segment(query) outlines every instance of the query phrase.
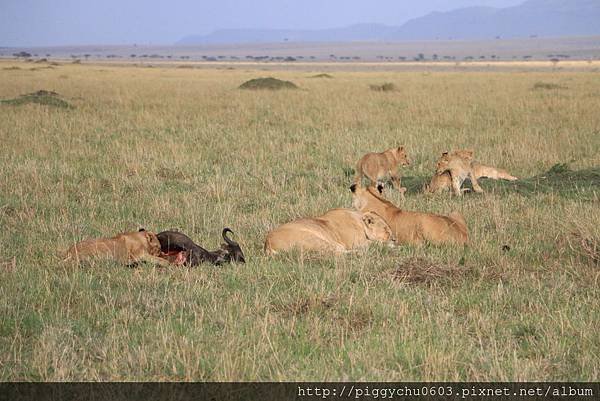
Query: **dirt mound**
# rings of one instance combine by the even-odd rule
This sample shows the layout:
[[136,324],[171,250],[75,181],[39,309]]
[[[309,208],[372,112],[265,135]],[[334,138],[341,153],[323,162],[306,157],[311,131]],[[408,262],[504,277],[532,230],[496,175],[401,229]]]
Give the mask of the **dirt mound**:
[[250,80],[246,82],[239,86],[239,89],[248,89],[252,90],[267,89],[271,90],[290,89],[298,89],[298,86],[293,83],[289,81],[280,80],[272,77],[268,77],[266,78],[258,78]]
[[308,77],[311,78],[323,78],[332,79],[333,77],[332,75],[325,73],[320,73],[322,74],[318,74]]
[[60,98],[60,96],[57,92],[53,91],[41,90],[31,93],[22,95],[16,98],[12,99],[0,100],[0,104],[5,104],[9,105],[18,106],[32,103],[37,104],[56,107],[70,109],[75,108],[64,100]]

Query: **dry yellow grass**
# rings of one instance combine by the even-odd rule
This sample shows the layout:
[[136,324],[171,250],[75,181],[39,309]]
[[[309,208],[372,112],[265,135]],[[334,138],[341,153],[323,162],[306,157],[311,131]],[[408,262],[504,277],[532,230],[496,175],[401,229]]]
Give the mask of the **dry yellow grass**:
[[[557,163],[567,163],[575,172],[600,167],[600,76],[592,71],[329,71],[333,79],[310,79],[317,71],[261,71],[256,65],[234,66],[236,70],[159,68],[103,65],[60,65],[53,69],[29,71],[30,63],[0,62],[0,98],[7,99],[42,89],[55,91],[76,108],[70,110],[32,104],[20,106],[0,104],[1,169],[0,196],[0,379],[8,380],[600,380],[598,325],[599,270],[566,243],[563,235],[584,221],[590,229],[600,226],[598,187],[593,180],[567,189],[523,192],[483,181],[484,195],[461,198],[421,196],[412,187],[402,205],[406,209],[444,213],[457,209],[467,218],[473,244],[466,250],[447,248],[376,247],[337,258],[312,259],[296,253],[268,259],[261,250],[266,232],[280,223],[350,204],[351,169],[362,154],[404,144],[413,163],[402,174],[423,179],[431,174],[440,151],[468,146],[477,150],[476,158],[525,178],[540,175]],[[148,266],[133,270],[109,263],[83,268],[60,264],[60,252],[82,238],[110,235],[142,226],[154,230],[179,228],[209,248],[216,246],[222,227],[234,229],[250,263],[242,266],[158,269]],[[400,285],[389,277],[408,258],[421,258],[443,266],[462,266],[469,274],[421,285],[417,282]],[[267,75],[296,83],[302,90],[257,92],[237,90],[241,82]],[[370,83],[393,82],[396,92],[373,92]],[[533,90],[537,81],[560,85],[561,89]],[[398,193],[386,192],[393,201],[400,204]]]

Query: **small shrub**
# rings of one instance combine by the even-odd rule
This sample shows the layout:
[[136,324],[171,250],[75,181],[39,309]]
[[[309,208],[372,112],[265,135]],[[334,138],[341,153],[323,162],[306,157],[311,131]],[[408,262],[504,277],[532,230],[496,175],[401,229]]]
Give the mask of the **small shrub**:
[[17,53],[13,53],[13,56],[19,58],[30,58],[31,56],[31,54],[27,52],[23,51]]
[[535,90],[548,90],[563,89],[567,89],[566,87],[558,84],[538,81],[534,85],[532,89]]
[[387,82],[380,85],[371,85],[369,86],[371,90],[376,91],[386,92],[390,91],[394,91],[396,90],[396,86],[392,83]]

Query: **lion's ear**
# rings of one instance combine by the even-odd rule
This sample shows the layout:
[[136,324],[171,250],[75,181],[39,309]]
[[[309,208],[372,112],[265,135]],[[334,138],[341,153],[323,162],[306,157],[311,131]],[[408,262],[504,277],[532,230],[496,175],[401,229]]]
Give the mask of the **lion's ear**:
[[377,186],[377,189],[380,194],[384,193],[383,192],[383,184],[379,183]]
[[448,156],[449,152],[447,151],[443,152],[442,152],[441,156]]
[[147,230],[145,228],[141,228],[137,231],[140,232],[144,232]]
[[351,192],[354,193],[355,193],[357,188],[357,184],[352,184],[350,187]]

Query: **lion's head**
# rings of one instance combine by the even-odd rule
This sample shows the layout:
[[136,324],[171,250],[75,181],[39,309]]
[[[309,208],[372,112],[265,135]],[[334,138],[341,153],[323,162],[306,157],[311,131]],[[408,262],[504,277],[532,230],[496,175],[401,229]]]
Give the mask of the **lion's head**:
[[444,152],[440,157],[437,162],[436,165],[436,172],[437,174],[441,174],[448,170],[449,165],[451,160],[451,156],[448,152]]
[[161,245],[156,234],[152,232],[147,231],[143,231],[148,245],[147,249],[149,254],[155,256],[159,256],[161,253]]
[[368,212],[363,215],[362,220],[364,224],[366,237],[370,240],[374,241],[389,242],[395,242],[396,240],[393,235],[392,231],[388,224],[380,216],[373,212]]
[[392,150],[394,155],[394,157],[398,164],[403,165],[401,166],[406,166],[410,165],[410,161],[408,157],[405,149],[404,146],[399,146],[401,147],[395,148]]

